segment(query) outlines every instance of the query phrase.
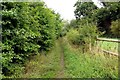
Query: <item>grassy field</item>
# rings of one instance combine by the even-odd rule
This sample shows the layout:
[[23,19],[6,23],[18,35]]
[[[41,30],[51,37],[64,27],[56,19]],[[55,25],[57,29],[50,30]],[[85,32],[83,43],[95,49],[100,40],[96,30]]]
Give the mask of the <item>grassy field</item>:
[[120,43],[114,42],[101,41],[98,41],[98,47],[103,49],[117,53],[118,53],[118,49],[120,45]]
[[[82,53],[79,48],[74,48],[73,45],[70,45],[65,37],[63,40],[60,40],[60,39],[56,41],[56,44],[51,51],[48,52],[47,55],[44,55],[44,51],[41,55],[38,55],[34,56],[31,60],[26,62],[26,65],[24,73],[21,74],[23,75],[15,76],[13,77],[20,78],[117,78],[118,76],[118,58],[114,56],[105,56],[102,54]],[[64,63],[64,66],[61,65]],[[63,55],[60,54],[64,53],[63,54]],[[63,60],[65,61],[60,61]]]

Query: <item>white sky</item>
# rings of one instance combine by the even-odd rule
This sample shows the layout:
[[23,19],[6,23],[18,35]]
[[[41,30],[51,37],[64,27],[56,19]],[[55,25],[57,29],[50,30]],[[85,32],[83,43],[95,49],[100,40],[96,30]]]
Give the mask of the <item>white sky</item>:
[[98,9],[99,8],[103,7],[103,4],[98,0],[91,0],[93,1],[96,6],[97,4]]
[[[78,0],[43,0],[47,5],[48,7],[53,9],[53,11],[54,9],[56,13],[57,12],[62,16],[60,17],[66,20],[68,20],[75,19],[74,14],[74,9],[76,8],[73,7],[74,5],[77,1]],[[99,3],[98,2],[98,0],[92,0],[96,2],[95,4]],[[101,5],[98,5],[98,7],[101,7]]]

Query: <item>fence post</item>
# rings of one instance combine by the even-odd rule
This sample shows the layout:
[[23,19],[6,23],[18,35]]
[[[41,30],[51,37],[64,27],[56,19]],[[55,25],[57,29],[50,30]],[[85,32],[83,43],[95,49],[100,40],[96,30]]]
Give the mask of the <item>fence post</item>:
[[98,52],[100,51],[104,51],[103,52],[111,55],[110,56],[112,55],[119,56],[118,54],[120,53],[116,54],[118,53],[113,52],[103,49],[100,48],[100,50],[98,44],[99,44],[98,41],[102,41],[113,42],[117,42],[119,45],[120,41],[120,40],[109,39],[101,38],[97,38],[96,41],[96,45]]

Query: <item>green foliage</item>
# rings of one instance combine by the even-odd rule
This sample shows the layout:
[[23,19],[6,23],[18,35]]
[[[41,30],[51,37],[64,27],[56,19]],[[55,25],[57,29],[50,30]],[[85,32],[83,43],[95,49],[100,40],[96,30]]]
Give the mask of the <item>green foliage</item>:
[[95,14],[95,18],[96,18],[97,25],[100,31],[106,31],[106,33],[109,33],[110,29],[109,31],[110,28],[109,27],[111,24],[111,19],[109,10],[105,8],[100,8],[102,9],[97,10]]
[[26,65],[25,72],[21,74],[23,75],[18,76],[15,76],[15,78],[55,78],[57,74],[60,69],[60,63],[59,65],[60,60],[60,56],[61,52],[60,42],[57,40],[56,39],[55,44],[52,49],[52,50],[47,52],[48,53],[50,54],[44,55],[46,52],[45,52],[44,51],[40,54],[34,56],[31,60],[26,62],[25,65]]
[[97,9],[97,8],[96,4],[95,6],[93,2],[82,2],[78,0],[74,6],[76,7],[75,12],[74,10],[75,16],[78,20],[79,19],[83,16],[84,17],[91,17],[93,13],[93,10]]
[[76,30],[72,29],[67,33],[67,37],[69,41],[73,44],[79,44],[79,39],[80,41],[79,36],[79,32]]
[[99,34],[100,36],[100,32],[98,31],[96,26],[92,24],[86,24],[88,25],[83,25],[83,26],[79,28],[79,35],[80,33],[79,38],[79,42],[82,47],[83,47],[83,51],[89,51],[92,47],[93,46],[95,45],[96,38]]
[[[54,41],[58,35],[59,33],[60,35],[62,21],[59,18],[61,17],[57,14],[53,13],[53,11],[47,8],[44,4],[44,2],[29,3],[27,2],[3,2],[2,4],[1,2],[2,10],[0,13],[2,16],[2,45],[1,43],[2,49],[2,53],[3,61],[2,59],[3,66],[2,71],[3,69],[3,75],[8,76],[15,73],[17,68],[21,67],[20,63],[21,64],[24,64],[25,60],[29,58],[30,56],[34,55],[40,51],[45,50],[50,50],[50,48],[54,45]],[[56,29],[57,27],[57,31]],[[17,65],[19,66],[16,66]]]
[[64,25],[62,21],[62,19],[60,19],[60,15],[58,14],[56,14],[56,21],[55,19],[56,23],[55,21],[56,27],[55,28],[56,38],[60,37],[62,30],[63,25]]
[[67,33],[68,31],[69,33],[70,26],[69,22],[65,20],[63,20],[63,26],[61,30],[60,37],[62,37],[66,35]]
[[74,20],[74,19],[70,21],[70,28],[78,28],[78,24],[77,20]]
[[78,0],[75,5],[76,8],[74,12],[77,20],[79,21],[80,20],[84,21],[82,20],[86,19],[84,20],[89,20],[89,22],[93,22],[97,24],[96,25],[99,29],[100,31],[105,32],[105,34],[109,35],[110,34],[111,34],[110,30],[111,22],[116,20],[120,18],[120,2],[102,2],[104,6],[102,8],[98,8],[92,3],[94,2],[82,2]]
[[120,28],[119,24],[120,26],[119,20],[115,20],[117,21],[113,21],[111,27],[111,31],[115,36],[120,37]]
[[106,34],[109,34],[110,32],[110,30],[111,22],[120,18],[120,11],[119,13],[120,8],[120,4],[118,1],[117,3],[115,2],[110,3],[112,2],[106,3],[108,2],[104,3],[107,5],[103,8],[97,10],[94,16],[97,18],[95,18],[96,20],[98,28],[99,26],[101,31],[106,31]]
[[118,63],[115,62],[118,62],[118,58],[117,57],[113,57],[113,56],[109,58],[109,56],[108,55],[104,56],[103,54],[92,54],[88,53],[84,54],[77,48],[78,49],[72,49],[74,48],[70,46],[73,46],[68,44],[69,43],[65,43],[68,42],[64,40],[64,52],[65,58],[64,56],[65,62],[65,72],[64,72],[66,76],[66,77],[71,78],[111,78],[109,79],[114,78],[118,78]]
[[89,45],[94,46],[95,40],[96,42],[96,38],[99,34],[100,36],[100,32],[98,31],[96,26],[91,24],[86,24],[88,25],[80,25],[81,27],[77,30],[70,30],[67,36],[68,40],[74,44],[82,46],[84,49],[89,49],[90,47],[91,46]]
[[84,25],[81,27],[79,29],[80,38],[82,39],[87,43],[92,42],[90,41],[95,41],[96,37],[99,35],[99,31],[98,31],[96,26],[92,24],[86,24],[88,25]]

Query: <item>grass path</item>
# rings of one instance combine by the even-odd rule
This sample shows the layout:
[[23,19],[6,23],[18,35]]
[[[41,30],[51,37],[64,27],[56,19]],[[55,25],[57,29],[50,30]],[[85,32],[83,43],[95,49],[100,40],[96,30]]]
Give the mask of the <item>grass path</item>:
[[97,54],[84,53],[84,54],[78,49],[72,47],[68,42],[66,38],[59,38],[61,39],[57,40],[55,45],[47,54],[48,55],[43,55],[47,53],[43,52],[40,56],[40,54],[33,57],[30,61],[26,62],[25,73],[20,76],[20,77],[25,78],[102,78],[106,78],[112,77],[116,78],[118,74],[118,59],[115,57],[111,57],[105,56],[101,54]]
[[64,62],[64,53],[63,44],[62,46],[63,43],[61,38],[59,41],[60,53],[60,66],[61,68],[56,77],[57,78],[64,78],[65,77],[64,74],[65,65]]

